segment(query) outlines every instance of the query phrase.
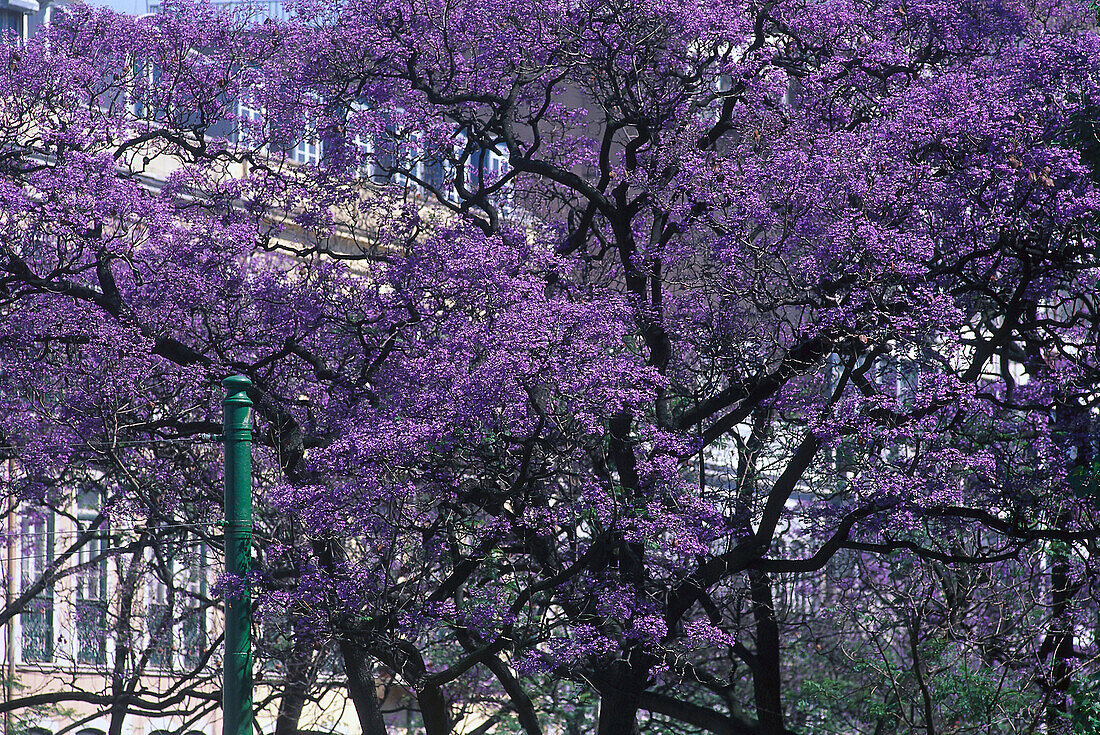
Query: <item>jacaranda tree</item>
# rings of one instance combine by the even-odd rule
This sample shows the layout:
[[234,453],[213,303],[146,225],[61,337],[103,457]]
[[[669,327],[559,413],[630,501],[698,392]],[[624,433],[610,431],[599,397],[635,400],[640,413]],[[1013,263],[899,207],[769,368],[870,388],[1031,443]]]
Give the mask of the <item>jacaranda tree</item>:
[[[4,439],[19,468],[12,499],[40,503],[76,468],[91,468],[111,486],[110,513],[144,522],[196,511],[192,488],[216,486],[216,457],[175,441],[216,427],[217,381],[239,371],[255,382],[262,536],[254,585],[264,614],[279,610],[302,657],[319,644],[335,644],[365,733],[385,732],[373,684],[380,665],[411,690],[427,734],[449,733],[465,711],[504,731],[781,733],[788,732],[1057,732],[1081,723],[1095,705],[1095,419],[1098,379],[1096,117],[1100,63],[1096,10],[1076,2],[722,1],[302,0],[287,21],[257,23],[191,4],[138,20],[80,6],[28,43],[3,46],[0,164],[0,334]],[[280,727],[292,733],[309,685],[288,667]],[[318,153],[299,166],[284,155],[302,142]]]

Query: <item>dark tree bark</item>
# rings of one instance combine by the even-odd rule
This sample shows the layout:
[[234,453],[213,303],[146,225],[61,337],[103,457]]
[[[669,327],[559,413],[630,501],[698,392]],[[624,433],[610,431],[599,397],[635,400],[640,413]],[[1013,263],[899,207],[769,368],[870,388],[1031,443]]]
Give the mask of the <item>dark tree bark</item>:
[[426,735],[449,735],[452,731],[452,721],[448,704],[441,688],[437,686],[428,686],[417,693],[417,701],[419,706]]
[[387,730],[382,716],[380,703],[377,696],[377,689],[369,657],[354,641],[343,638],[340,642],[340,652],[348,683],[348,693],[355,707],[363,735],[387,735]]
[[646,681],[649,670],[655,661],[652,657],[638,649],[627,652],[626,660],[622,660],[609,667],[609,675],[602,679],[599,689],[601,694],[597,735],[637,735],[638,731],[637,715],[640,708],[642,695],[647,687]]
[[[110,709],[110,723],[108,729],[109,735],[122,735],[124,722],[129,711],[125,695],[129,693],[127,670],[132,643],[131,620],[137,579],[136,568],[139,557],[136,553],[130,560],[121,591],[119,603],[119,614],[115,628],[116,641],[111,686],[114,699]],[[106,633],[106,620],[103,624],[103,632]]]
[[752,570],[749,575],[752,606],[756,630],[756,651],[753,672],[754,698],[761,735],[781,735],[785,733],[781,694],[781,668],[779,631],[775,613],[772,588],[768,574]]
[[445,694],[442,683],[431,681],[427,674],[427,668],[420,651],[413,645],[404,641],[400,641],[393,645],[380,646],[370,652],[394,671],[399,673],[406,682],[410,682],[415,687],[414,694],[426,735],[450,735],[454,724],[450,704]]
[[[120,584],[119,616],[116,622],[116,642],[111,687],[113,698],[110,709],[109,735],[121,735],[125,719],[131,710],[129,703],[138,685],[143,672],[140,667],[135,671],[130,671],[130,661],[134,643],[132,625],[135,596],[142,579],[144,551],[146,547],[146,543],[139,543],[126,563],[126,572]],[[124,560],[119,558],[120,569]],[[103,624],[106,633],[106,620]]]
[[[1068,614],[1068,605],[1076,590],[1069,580],[1069,562],[1066,544],[1059,542],[1054,542],[1049,556],[1050,566],[1050,584],[1051,618],[1049,632],[1043,647],[1050,657],[1049,695],[1046,714],[1047,733],[1061,733],[1066,726],[1069,709],[1069,694],[1074,654],[1074,640],[1073,623]],[[1065,513],[1059,519],[1059,527],[1065,527],[1069,520]]]
[[313,653],[300,643],[293,645],[288,659],[284,662],[286,666],[286,677],[277,715],[276,726],[274,735],[298,735],[300,718],[307,699],[311,683],[309,673]]
[[598,727],[598,735],[635,735],[637,731],[636,723],[640,697],[640,693],[636,691],[618,689],[609,687],[604,689],[601,698]]
[[927,735],[936,735],[935,716],[931,690],[928,685],[921,660],[919,647],[920,639],[921,618],[919,613],[914,613],[908,622],[908,640],[914,678],[921,694],[921,708],[924,721],[924,729]]
[[[1072,677],[1072,662],[1075,657],[1074,644],[1074,626],[1070,613],[1069,605],[1080,586],[1071,582],[1069,548],[1064,542],[1054,542],[1050,548],[1048,559],[1050,566],[1050,600],[1051,606],[1049,632],[1041,648],[1044,655],[1050,658],[1048,687],[1049,693],[1045,715],[1048,733],[1061,733],[1067,726],[1069,707],[1069,694]],[[1063,450],[1073,456],[1071,476],[1083,489],[1090,485],[1093,460],[1091,438],[1092,423],[1089,411],[1079,406],[1062,403],[1056,407],[1056,420]],[[1073,519],[1067,511],[1059,512],[1055,526],[1058,530],[1068,530]]]

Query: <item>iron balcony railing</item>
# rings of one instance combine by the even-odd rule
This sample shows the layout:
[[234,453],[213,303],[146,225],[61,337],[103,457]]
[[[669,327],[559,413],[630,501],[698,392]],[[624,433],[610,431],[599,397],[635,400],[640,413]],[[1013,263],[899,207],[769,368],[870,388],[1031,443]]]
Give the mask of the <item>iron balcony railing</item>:
[[[212,5],[218,8],[244,13],[254,20],[261,21],[265,19],[284,20],[289,16],[282,0],[213,0]],[[162,11],[164,4],[162,0],[147,0],[147,10],[151,15]]]

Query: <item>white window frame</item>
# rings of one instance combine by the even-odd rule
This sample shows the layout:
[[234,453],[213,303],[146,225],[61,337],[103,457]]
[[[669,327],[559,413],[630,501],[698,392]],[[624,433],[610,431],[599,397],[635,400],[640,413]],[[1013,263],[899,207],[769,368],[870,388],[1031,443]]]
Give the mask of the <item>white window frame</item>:
[[[263,128],[265,123],[262,108],[256,102],[254,89],[243,90],[242,98],[237,99],[236,111],[237,123],[237,137],[235,145],[239,147],[250,147],[260,142],[258,152],[266,152],[268,146],[264,140]],[[252,96],[253,98],[246,101],[245,96]]]
[[[25,590],[41,578],[52,558],[55,532],[53,514],[48,510],[33,511],[28,507],[18,514],[18,550],[20,577],[20,591]],[[14,636],[18,647],[18,661],[30,665],[43,665],[53,663],[57,657],[56,642],[57,610],[54,585],[50,583],[29,604],[43,603],[46,615],[45,628],[48,639],[45,643],[47,652],[44,658],[27,659],[25,655],[24,637],[27,633],[23,616],[33,614],[30,609],[16,616],[19,634]]]
[[[168,561],[171,584],[152,574],[147,590],[145,641],[151,652],[153,643],[152,610],[154,605],[159,606],[169,618],[167,633],[169,642],[168,663],[148,661],[150,669],[158,671],[185,671],[197,662],[188,660],[202,655],[203,651],[194,651],[187,638],[190,616],[196,616],[201,622],[203,646],[209,633],[208,619],[202,601],[206,593],[207,581],[207,547],[197,539],[184,544],[183,562],[178,555]],[[169,594],[174,587],[175,595]]]
[[[73,638],[74,658],[78,665],[96,667],[105,665],[111,655],[106,616],[108,609],[108,558],[95,560],[106,553],[110,542],[108,528],[100,528],[77,550],[77,563],[82,566],[91,565],[86,569],[82,568],[76,575],[73,614],[73,624],[75,632]],[[91,528],[91,524],[100,516],[103,500],[103,491],[93,487],[78,489],[76,502],[77,532],[83,532]],[[84,659],[85,650],[82,635],[86,630],[82,630],[81,609],[99,609],[103,617],[97,619],[100,623],[99,631],[103,637],[98,650],[91,660]],[[85,505],[82,500],[96,492],[99,496],[94,505]]]

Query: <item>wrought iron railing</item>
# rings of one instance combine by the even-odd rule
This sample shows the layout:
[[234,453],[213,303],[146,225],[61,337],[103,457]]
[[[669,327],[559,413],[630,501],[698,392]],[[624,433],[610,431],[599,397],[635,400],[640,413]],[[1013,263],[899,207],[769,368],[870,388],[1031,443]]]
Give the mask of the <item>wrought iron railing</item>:
[[[285,20],[289,15],[282,0],[213,0],[212,5],[216,7],[246,14],[253,20],[260,21],[266,19]],[[147,0],[147,12],[152,13],[162,12],[164,5],[163,0]]]

